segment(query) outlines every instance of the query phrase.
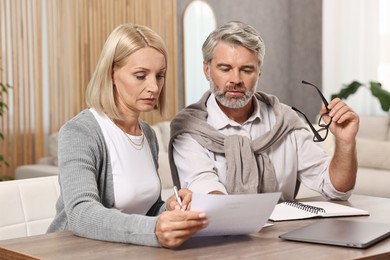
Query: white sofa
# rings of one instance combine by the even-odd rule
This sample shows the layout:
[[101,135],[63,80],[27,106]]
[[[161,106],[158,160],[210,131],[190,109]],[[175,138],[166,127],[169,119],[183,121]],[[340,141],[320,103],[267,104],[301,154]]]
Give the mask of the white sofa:
[[[358,160],[359,164],[357,182],[354,193],[361,194],[384,197],[390,198],[390,190],[389,186],[390,182],[390,116],[361,116],[360,128],[357,139]],[[169,165],[167,151],[170,133],[170,128],[168,120],[152,126],[156,133],[160,148],[159,161],[159,173],[161,178],[163,189],[162,195],[164,199],[173,194],[172,189],[172,182]],[[55,133],[49,138],[49,156],[40,160],[39,164],[19,166],[16,170],[15,178],[17,179],[53,175],[58,175],[58,168],[56,167],[57,149],[57,134]],[[326,141],[322,144],[324,148],[329,154],[333,153],[334,147],[333,136],[330,135]],[[318,194],[306,188],[301,185],[298,197],[306,197]]]
[[41,234],[45,233],[48,227],[55,215],[55,204],[60,193],[58,181],[58,176],[49,176],[37,178],[6,181],[0,182],[0,240],[8,239]]

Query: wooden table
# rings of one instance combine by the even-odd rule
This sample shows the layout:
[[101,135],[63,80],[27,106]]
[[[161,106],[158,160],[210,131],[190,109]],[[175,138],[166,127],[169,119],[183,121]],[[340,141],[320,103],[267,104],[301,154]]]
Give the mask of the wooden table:
[[[116,259],[130,259],[134,258],[141,259],[235,259],[239,258],[248,259],[369,259],[390,259],[390,237],[366,249],[357,249],[306,243],[286,241],[279,239],[279,235],[319,220],[317,219],[281,222],[277,222],[272,226],[264,228],[258,233],[246,236],[214,237],[203,237],[193,238],[189,240],[179,248],[174,250],[161,248],[156,248],[126,244],[105,242],[77,237],[68,232],[55,233],[7,240],[0,241],[0,259]],[[370,216],[348,217],[358,221],[390,222],[390,199],[357,195],[353,195],[348,201],[338,203],[370,211]],[[319,196],[306,200],[322,200]]]

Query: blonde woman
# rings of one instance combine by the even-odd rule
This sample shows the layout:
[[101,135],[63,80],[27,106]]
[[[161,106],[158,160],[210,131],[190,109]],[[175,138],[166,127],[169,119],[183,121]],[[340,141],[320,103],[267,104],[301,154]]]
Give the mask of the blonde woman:
[[167,51],[163,41],[159,35],[147,27],[139,25],[123,24],[116,28],[109,36],[103,48],[99,61],[86,90],[86,101],[89,108],[81,112],[62,127],[59,134],[59,176],[61,191],[57,204],[57,214],[47,232],[55,232],[68,230],[79,236],[94,239],[143,245],[172,248],[179,246],[193,234],[207,225],[207,219],[204,213],[185,210],[191,199],[191,193],[186,188],[179,191],[182,202],[181,209],[176,199],[172,197],[165,204],[161,199],[161,186],[158,174],[158,146],[155,134],[149,125],[139,119],[140,114],[158,109],[163,113],[164,105],[164,89],[167,66]]

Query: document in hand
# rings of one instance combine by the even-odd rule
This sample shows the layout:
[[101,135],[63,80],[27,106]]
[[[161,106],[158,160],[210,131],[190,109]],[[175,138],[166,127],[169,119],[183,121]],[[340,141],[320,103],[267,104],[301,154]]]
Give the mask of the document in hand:
[[280,191],[273,193],[251,194],[220,195],[192,193],[191,210],[196,211],[200,211],[206,213],[209,222],[208,226],[195,234],[195,236],[211,236],[234,235],[239,235],[255,233],[259,232],[263,227],[269,218],[281,195]]
[[270,220],[275,221],[279,221],[294,220],[311,218],[320,217],[326,217],[349,216],[354,216],[369,215],[369,212],[359,209],[348,206],[338,204],[326,201],[316,201],[312,202],[285,202],[277,204],[275,208],[270,217]]

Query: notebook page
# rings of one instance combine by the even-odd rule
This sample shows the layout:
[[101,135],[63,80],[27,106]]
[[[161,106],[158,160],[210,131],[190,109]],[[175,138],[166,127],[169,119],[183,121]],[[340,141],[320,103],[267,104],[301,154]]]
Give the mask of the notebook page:
[[369,212],[356,208],[339,204],[334,203],[325,201],[319,201],[315,202],[302,202],[302,203],[307,205],[319,207],[324,209],[326,213],[318,213],[323,217],[346,216],[348,216],[369,215]]
[[[286,203],[281,203],[277,204],[273,212],[270,217],[270,220],[275,221],[296,220],[300,219],[304,219],[318,217],[325,217],[348,216],[352,216],[369,215],[369,212],[359,209],[326,201],[316,201],[314,202],[301,202],[294,206],[294,202],[290,205]],[[313,212],[300,208],[302,205],[310,207],[311,206],[322,209],[326,212]]]
[[280,203],[275,206],[275,207],[270,217],[270,220],[275,221],[291,220],[302,219],[317,217],[317,214],[306,211],[284,203]]

